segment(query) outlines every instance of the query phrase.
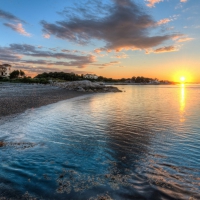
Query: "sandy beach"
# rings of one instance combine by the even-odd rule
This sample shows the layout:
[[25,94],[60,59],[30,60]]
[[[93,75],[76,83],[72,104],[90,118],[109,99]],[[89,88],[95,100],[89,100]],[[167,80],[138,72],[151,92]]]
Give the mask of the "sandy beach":
[[38,107],[57,102],[63,100],[75,97],[80,96],[87,93],[83,93],[75,91],[71,91],[53,86],[47,85],[28,84],[14,83],[0,83],[0,118],[13,114],[24,112],[25,110]]

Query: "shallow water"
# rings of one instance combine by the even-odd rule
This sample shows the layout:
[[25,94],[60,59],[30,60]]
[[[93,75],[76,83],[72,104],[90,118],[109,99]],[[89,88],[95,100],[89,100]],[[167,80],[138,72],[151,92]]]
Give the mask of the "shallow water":
[[104,198],[123,199],[200,199],[200,85],[154,86],[118,86],[127,92],[98,94],[80,97],[60,102],[39,108],[28,110],[22,114],[6,118],[0,121],[0,141],[4,141],[2,146],[0,142],[0,196],[9,199],[96,199]]

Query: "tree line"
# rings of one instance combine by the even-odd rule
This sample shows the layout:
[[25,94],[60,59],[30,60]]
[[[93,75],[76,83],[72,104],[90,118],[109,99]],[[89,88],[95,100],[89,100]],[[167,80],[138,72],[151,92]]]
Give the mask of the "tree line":
[[[86,80],[86,79],[83,74],[79,75],[79,74],[72,73],[58,72],[50,72],[48,73],[46,72],[39,74],[33,78],[29,77],[27,77],[24,71],[20,70],[15,70],[10,73],[10,80],[18,81],[20,82],[39,83],[49,83],[49,80],[58,81],[71,81]],[[155,77],[154,79],[141,76],[134,76],[131,78],[126,78],[116,79],[100,76],[96,79],[88,79],[87,77],[87,80],[95,81],[109,82],[113,82],[118,83],[116,82],[135,83],[149,83],[153,81],[158,81],[157,77],[156,79]]]
[[[47,73],[45,72],[41,74],[38,74],[35,78],[55,79],[59,80],[70,81],[84,80],[85,79],[83,74],[79,75],[74,73],[56,72],[51,72]],[[124,82],[141,83],[148,83],[154,80],[158,80],[157,78],[153,79],[152,78],[148,78],[141,76],[136,76],[138,77],[133,76],[132,78],[125,78],[117,79],[109,78],[101,76],[99,76],[98,79],[95,79],[96,81],[111,82]],[[93,79],[86,79],[94,81],[93,80]]]

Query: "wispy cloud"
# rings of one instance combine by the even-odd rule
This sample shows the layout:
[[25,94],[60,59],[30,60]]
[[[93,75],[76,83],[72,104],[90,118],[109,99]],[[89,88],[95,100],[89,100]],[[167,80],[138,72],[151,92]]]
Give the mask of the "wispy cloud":
[[123,59],[128,58],[128,55],[123,52],[119,54],[116,54],[112,57],[114,58]]
[[178,51],[178,48],[177,47],[172,45],[173,46],[170,46],[159,48],[153,51],[155,53],[162,53],[171,52]]
[[145,4],[149,7],[155,7],[155,4],[158,3],[162,2],[164,0],[145,0],[149,3]]
[[103,68],[108,67],[121,63],[118,61],[110,61],[112,62],[104,63],[95,63],[91,65],[95,66],[99,66],[100,69],[105,69]]
[[157,25],[161,25],[169,23],[171,20],[172,19],[166,18],[164,19],[163,19],[157,22]]
[[43,36],[44,38],[49,39],[50,38],[50,34],[43,34]]
[[[146,4],[147,6],[153,8],[151,7],[155,7],[155,4],[165,1],[163,0],[144,0],[149,3]],[[184,3],[188,1],[189,0],[180,0],[181,3]]]
[[4,23],[4,25],[8,27],[22,35],[27,36],[25,37],[29,37],[32,35],[24,30],[26,29],[24,29],[22,24],[21,23],[15,24],[8,23]]
[[10,28],[16,32],[20,33],[22,35],[29,37],[32,35],[24,30],[26,29],[24,29],[22,24],[27,22],[23,21],[25,20],[22,20],[10,13],[2,10],[0,8],[0,19],[3,19],[8,22],[3,23],[5,26]]
[[[96,57],[93,55],[87,54],[89,55],[76,55],[72,53],[59,53],[50,51],[46,51],[38,50],[38,47],[32,46],[34,45],[22,44],[10,44],[10,46],[8,47],[0,47],[0,60],[8,61],[13,62],[13,61],[23,63],[46,65],[47,65],[68,66],[80,68],[84,68],[91,64],[92,64],[96,61]],[[55,61],[55,59],[59,60],[60,61]],[[31,57],[35,59],[32,60]],[[21,58],[25,57],[25,59]]]
[[10,13],[2,10],[0,8],[0,18],[4,19],[8,21],[12,21],[22,23],[27,23],[23,20],[22,20]]
[[185,42],[189,41],[194,40],[194,38],[184,37],[185,38],[181,38],[176,41],[178,42],[182,43],[180,42]]
[[22,56],[20,55],[16,52],[16,53],[11,50],[8,48],[6,48],[0,47],[0,60],[12,62],[17,62],[21,60]]
[[[56,36],[58,38],[75,42],[81,44],[86,45],[93,39],[101,40],[106,42],[106,45],[102,48],[106,49],[119,51],[123,49],[140,49],[151,48],[161,44],[165,41],[173,38],[174,34],[169,34],[150,36],[151,30],[155,29],[156,22],[153,20],[151,16],[146,13],[137,5],[133,1],[129,0],[113,0],[115,4],[111,7],[104,8],[108,10],[107,15],[97,19],[97,16],[91,17],[90,10],[84,10],[85,18],[79,18],[80,14],[73,13],[73,17],[62,21],[58,21],[54,23],[49,23],[45,21],[41,21],[43,28],[44,33]],[[101,48],[96,50],[96,54],[100,52]],[[86,12],[90,13],[87,16]],[[89,15],[89,18],[86,17]],[[70,13],[68,13],[70,17]]]

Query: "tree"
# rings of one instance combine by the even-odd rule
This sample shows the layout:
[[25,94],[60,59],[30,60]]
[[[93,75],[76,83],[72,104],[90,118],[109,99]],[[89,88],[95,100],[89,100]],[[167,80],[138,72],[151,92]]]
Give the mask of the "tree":
[[25,72],[21,70],[20,69],[19,74],[22,78],[23,77],[25,76]]
[[10,79],[20,78],[18,77],[20,76],[21,77],[25,77],[25,72],[21,70],[14,70],[14,71],[10,73]]
[[131,79],[133,83],[134,81],[135,83],[136,78],[134,75]]
[[13,79],[18,78],[20,73],[19,70],[14,70],[14,71],[10,73],[10,79]]

